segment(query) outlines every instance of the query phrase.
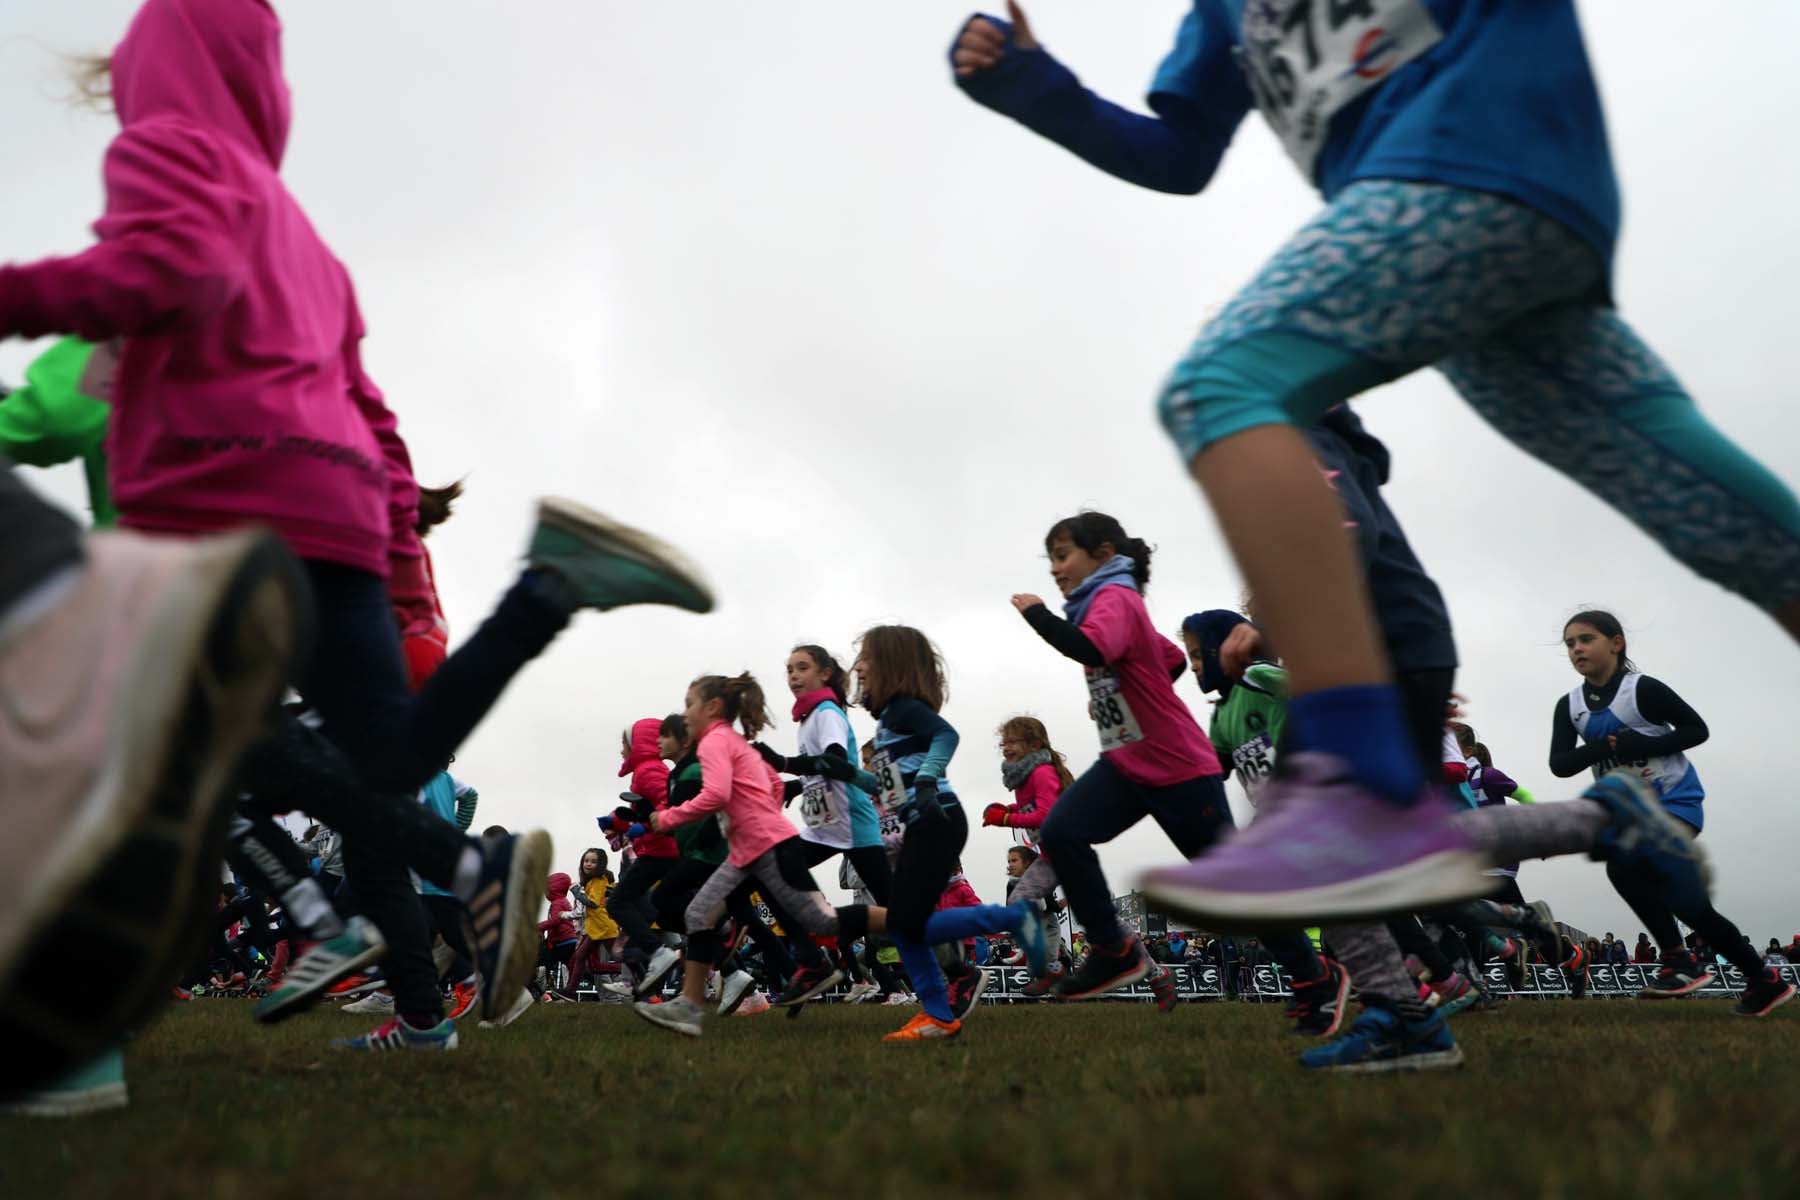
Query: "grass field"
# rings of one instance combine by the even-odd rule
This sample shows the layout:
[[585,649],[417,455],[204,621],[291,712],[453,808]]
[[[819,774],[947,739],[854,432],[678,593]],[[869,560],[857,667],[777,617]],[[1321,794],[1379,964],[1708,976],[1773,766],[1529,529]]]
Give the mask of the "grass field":
[[1166,1016],[1125,1004],[982,1009],[955,1043],[903,1046],[879,1042],[909,1011],[829,1007],[790,1022],[776,1013],[715,1022],[698,1041],[656,1030],[611,1005],[541,1006],[507,1031],[466,1028],[455,1054],[352,1057],[323,1050],[324,1041],[368,1024],[327,1008],[268,1031],[252,1025],[244,1002],[211,999],[171,1009],[129,1051],[130,1110],[82,1120],[0,1120],[0,1197],[113,1197],[702,1196],[783,1195],[795,1184],[847,1198],[990,1195],[1307,1197],[1312,1196],[1790,1196],[1800,1192],[1800,1005],[1762,1022],[1731,1018],[1726,1002],[1516,1002],[1498,1014],[1461,1017],[1456,1030],[1470,1060],[1462,1070],[1415,1076],[1318,1078],[1295,1067],[1296,1044],[1274,1007],[1191,1003]]

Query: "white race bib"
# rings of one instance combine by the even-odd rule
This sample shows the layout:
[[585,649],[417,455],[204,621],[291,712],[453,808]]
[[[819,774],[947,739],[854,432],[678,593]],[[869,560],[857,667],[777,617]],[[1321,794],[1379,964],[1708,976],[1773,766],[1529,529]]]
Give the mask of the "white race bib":
[[1273,746],[1266,734],[1233,748],[1232,757],[1232,766],[1245,790],[1247,798],[1255,805],[1257,796],[1262,786],[1273,772],[1274,766]]
[[818,779],[807,785],[800,795],[800,813],[803,823],[809,828],[816,828],[833,823],[834,815],[831,802],[829,781]]
[[1089,709],[1098,733],[1102,751],[1112,751],[1143,740],[1143,732],[1123,693],[1116,673],[1109,667],[1090,668],[1086,672],[1090,703]]
[[895,813],[907,802],[907,792],[902,773],[886,750],[877,750],[871,755],[870,771],[880,782],[880,787],[872,798],[878,809],[884,813]]
[[1392,72],[1429,51],[1444,35],[1419,0],[1245,0],[1238,56],[1258,107],[1306,179],[1313,182],[1316,159],[1327,137],[1330,121],[1340,110],[1384,81]]

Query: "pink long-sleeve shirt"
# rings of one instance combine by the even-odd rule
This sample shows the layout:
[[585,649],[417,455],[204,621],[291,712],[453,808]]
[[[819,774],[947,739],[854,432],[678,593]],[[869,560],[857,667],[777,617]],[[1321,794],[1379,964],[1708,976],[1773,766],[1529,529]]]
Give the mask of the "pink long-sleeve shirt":
[[712,812],[719,812],[729,844],[727,861],[735,867],[745,867],[781,842],[799,835],[782,807],[783,787],[781,779],[734,728],[722,721],[709,725],[700,735],[697,751],[702,777],[702,791],[688,802],[662,810],[657,824],[664,831],[698,820]]
[[94,341],[127,338],[116,376],[107,445],[114,495],[124,525],[164,532],[199,534],[261,521],[272,525],[300,555],[388,575],[405,624],[429,622],[431,601],[414,526],[418,490],[393,415],[360,363],[363,326],[348,273],[327,248],[278,176],[290,125],[289,95],[281,64],[281,24],[265,0],[146,0],[111,59],[115,103],[122,128],[103,160],[106,210],[94,227],[99,243],[80,254],[0,269],[0,336],[75,333]]

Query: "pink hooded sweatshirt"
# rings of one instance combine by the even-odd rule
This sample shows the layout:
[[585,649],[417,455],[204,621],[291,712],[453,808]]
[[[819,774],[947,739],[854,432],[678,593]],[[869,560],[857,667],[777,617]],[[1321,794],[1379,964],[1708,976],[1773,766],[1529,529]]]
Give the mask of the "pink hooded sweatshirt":
[[546,941],[554,945],[574,940],[579,936],[572,918],[573,905],[568,896],[572,886],[572,879],[567,873],[557,872],[548,876],[546,881],[547,917],[538,923],[538,929],[544,933]]
[[720,811],[729,846],[728,863],[744,868],[779,843],[800,835],[783,810],[784,787],[780,778],[734,728],[720,720],[702,732],[696,749],[702,772],[702,791],[689,802],[663,810],[659,822],[665,830],[700,819],[710,812]]
[[434,615],[414,525],[418,491],[394,417],[360,365],[358,344],[364,332],[348,273],[322,242],[277,174],[289,132],[290,100],[281,64],[279,20],[265,0],[146,0],[111,59],[114,98],[122,129],[103,160],[106,211],[94,227],[99,244],[75,256],[0,268],[0,337],[74,333],[94,341],[127,338],[116,376],[107,445],[115,500],[127,527],[183,534],[211,532],[259,521],[273,525],[298,554],[388,576],[404,626],[428,628]]
[[[657,718],[644,718],[634,722],[630,730],[630,749],[619,770],[619,777],[630,776],[630,790],[650,801],[656,811],[667,807],[670,769],[661,757],[659,739],[661,721]],[[650,830],[635,841],[635,853],[642,858],[676,859],[680,856],[679,847],[673,837]]]

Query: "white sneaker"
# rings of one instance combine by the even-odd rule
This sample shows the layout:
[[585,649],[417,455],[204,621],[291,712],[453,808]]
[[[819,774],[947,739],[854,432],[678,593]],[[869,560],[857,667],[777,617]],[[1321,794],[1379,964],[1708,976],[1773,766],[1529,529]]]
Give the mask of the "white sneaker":
[[738,1009],[754,986],[755,980],[746,970],[738,969],[723,979],[720,989],[719,1015],[728,1016]]
[[529,989],[524,988],[512,1007],[495,1020],[481,1020],[477,1027],[486,1029],[503,1028],[514,1022],[526,1012],[533,1008],[535,1003],[533,995]]
[[635,993],[632,983],[622,980],[607,981],[601,985],[603,990],[622,999],[628,1000],[633,998]]
[[884,1002],[884,1006],[902,1006],[916,1003],[915,997],[910,994],[902,992],[897,992],[889,995]]
[[845,1003],[854,1004],[861,1003],[880,992],[878,985],[868,980],[851,983],[844,1000]]
[[339,1010],[345,1013],[363,1015],[375,1015],[392,1014],[395,1010],[395,1002],[391,992],[375,991],[359,1000],[344,1006]]
[[705,1013],[704,1008],[682,996],[660,1004],[637,1002],[632,1006],[635,1013],[648,1022],[685,1035],[697,1037],[701,1035]]
[[681,951],[672,946],[664,945],[652,955],[643,977],[636,985],[635,994],[639,997],[647,995],[658,989],[667,975],[681,961]]

